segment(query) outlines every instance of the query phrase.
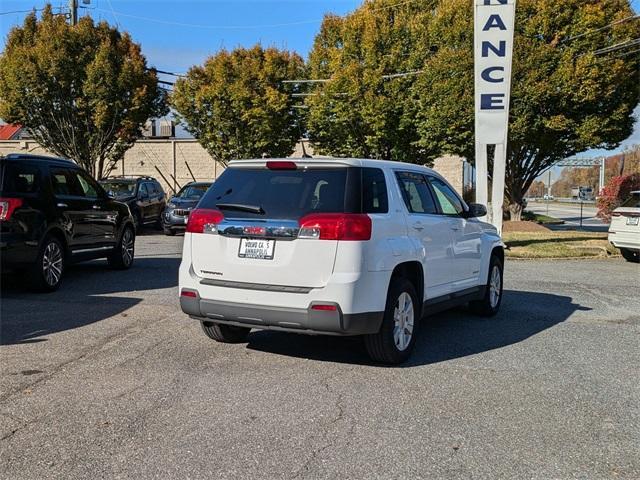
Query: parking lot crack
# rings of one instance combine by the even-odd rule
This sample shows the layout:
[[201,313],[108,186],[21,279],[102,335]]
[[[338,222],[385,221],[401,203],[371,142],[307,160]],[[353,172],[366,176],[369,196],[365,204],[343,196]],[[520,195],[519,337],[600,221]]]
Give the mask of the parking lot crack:
[[[344,394],[334,392],[328,382],[343,373],[339,373],[325,378],[320,382],[328,394],[335,394],[336,398],[333,404],[333,409],[336,413],[331,419],[323,428],[321,439],[319,439],[321,444],[312,450],[310,454],[301,466],[293,473],[292,480],[306,477],[309,473],[313,465],[322,455],[327,450],[336,444],[335,439],[331,439],[333,434],[337,434],[341,424],[345,421],[350,418],[346,413],[346,408],[344,402]],[[350,424],[347,434],[347,446],[355,429],[355,423],[350,419]]]

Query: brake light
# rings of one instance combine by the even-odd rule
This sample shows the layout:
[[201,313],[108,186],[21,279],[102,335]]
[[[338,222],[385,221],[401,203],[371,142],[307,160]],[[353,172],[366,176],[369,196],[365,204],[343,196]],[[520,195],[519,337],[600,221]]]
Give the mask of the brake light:
[[19,198],[12,198],[0,197],[0,221],[5,221],[10,219],[14,211],[18,208],[22,206],[23,200]]
[[297,166],[295,162],[291,161],[266,161],[266,167],[271,170],[296,170]]
[[322,213],[320,214],[310,214],[303,217],[299,220],[300,229],[297,238],[329,240],[365,241],[371,239],[372,227],[371,218],[365,214]]
[[193,233],[217,233],[217,225],[224,219],[224,215],[219,210],[207,209],[194,209],[189,215],[186,228],[186,232]]
[[180,294],[183,297],[193,298],[197,298],[198,295],[196,291],[183,289]]

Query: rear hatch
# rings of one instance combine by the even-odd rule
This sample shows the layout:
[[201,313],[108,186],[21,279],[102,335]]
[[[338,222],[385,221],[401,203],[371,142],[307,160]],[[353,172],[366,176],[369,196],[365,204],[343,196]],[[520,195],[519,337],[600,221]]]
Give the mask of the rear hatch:
[[613,211],[610,231],[623,232],[640,232],[640,192],[632,192],[631,196],[619,207]]
[[[218,281],[315,288],[325,286],[332,272],[339,240],[353,234],[354,224],[370,221],[367,216],[360,215],[360,168],[338,163],[295,163],[288,160],[232,164],[207,192],[191,215],[188,229],[191,233],[193,270],[200,276]],[[359,237],[357,233],[352,239],[366,239],[366,235]],[[335,228],[342,228],[338,235]]]

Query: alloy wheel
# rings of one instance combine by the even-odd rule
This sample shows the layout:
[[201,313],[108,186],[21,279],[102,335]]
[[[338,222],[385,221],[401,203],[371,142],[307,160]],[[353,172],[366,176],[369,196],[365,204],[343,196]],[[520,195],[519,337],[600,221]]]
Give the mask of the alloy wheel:
[[498,266],[494,265],[492,270],[489,287],[490,289],[490,293],[489,297],[491,308],[496,308],[499,302],[501,293],[501,279],[500,270]]
[[130,228],[127,228],[123,234],[122,241],[121,251],[123,263],[125,266],[129,266],[132,263],[134,255],[134,239],[133,234]]
[[395,346],[399,351],[403,351],[408,348],[413,334],[414,322],[414,308],[411,296],[406,292],[402,292],[398,298],[394,312],[394,327],[393,334]]
[[59,245],[55,242],[50,242],[45,248],[42,263],[42,273],[47,284],[51,287],[53,287],[57,285],[61,279],[63,266],[63,255]]

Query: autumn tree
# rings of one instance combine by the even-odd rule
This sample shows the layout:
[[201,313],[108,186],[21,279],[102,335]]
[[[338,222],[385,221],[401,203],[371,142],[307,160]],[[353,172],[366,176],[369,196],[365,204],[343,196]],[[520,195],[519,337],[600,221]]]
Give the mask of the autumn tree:
[[397,160],[414,163],[430,163],[436,155],[420,146],[415,114],[420,105],[408,94],[416,78],[414,71],[422,68],[431,52],[428,27],[432,20],[431,11],[438,2],[434,0],[418,0],[401,7],[388,8],[394,1],[366,1],[359,9],[345,17],[326,15],[309,56],[309,74],[312,79],[324,80],[309,92],[307,126],[310,138],[317,152],[324,154]]
[[[310,135],[324,153],[343,155],[363,155],[422,163],[445,153],[459,154],[473,161],[474,142],[473,9],[469,0],[422,0],[401,4],[392,0],[370,0],[346,18],[326,17],[310,56],[310,69],[314,77],[329,80],[319,85],[308,101]],[[632,113],[640,98],[639,57],[618,51],[606,54],[595,53],[601,48],[640,37],[640,22],[619,22],[609,28],[594,31],[634,14],[627,0],[519,0],[517,4],[505,191],[512,219],[520,219],[524,194],[538,176],[557,161],[591,148],[613,148],[630,135],[634,121]]]
[[39,21],[34,13],[27,16],[22,26],[13,28],[8,35],[5,48],[0,57],[0,119],[26,127],[40,144],[52,153],[75,160],[94,176],[99,179],[107,175],[139,135],[141,127],[151,117],[166,114],[165,98],[158,87],[156,74],[148,69],[140,48],[127,33],[122,33],[103,22],[95,24],[89,16],[82,17],[76,26],[67,25],[64,16],[54,15],[49,4],[43,11]]
[[284,157],[290,154],[301,134],[298,117],[293,107],[292,87],[282,81],[304,77],[304,61],[297,54],[272,48],[263,48],[258,45],[250,49],[238,48],[231,51],[223,50],[206,60],[203,66],[192,67],[186,77],[177,81],[170,100],[186,128],[216,160],[225,164],[233,158],[255,158],[264,155],[272,157]]

